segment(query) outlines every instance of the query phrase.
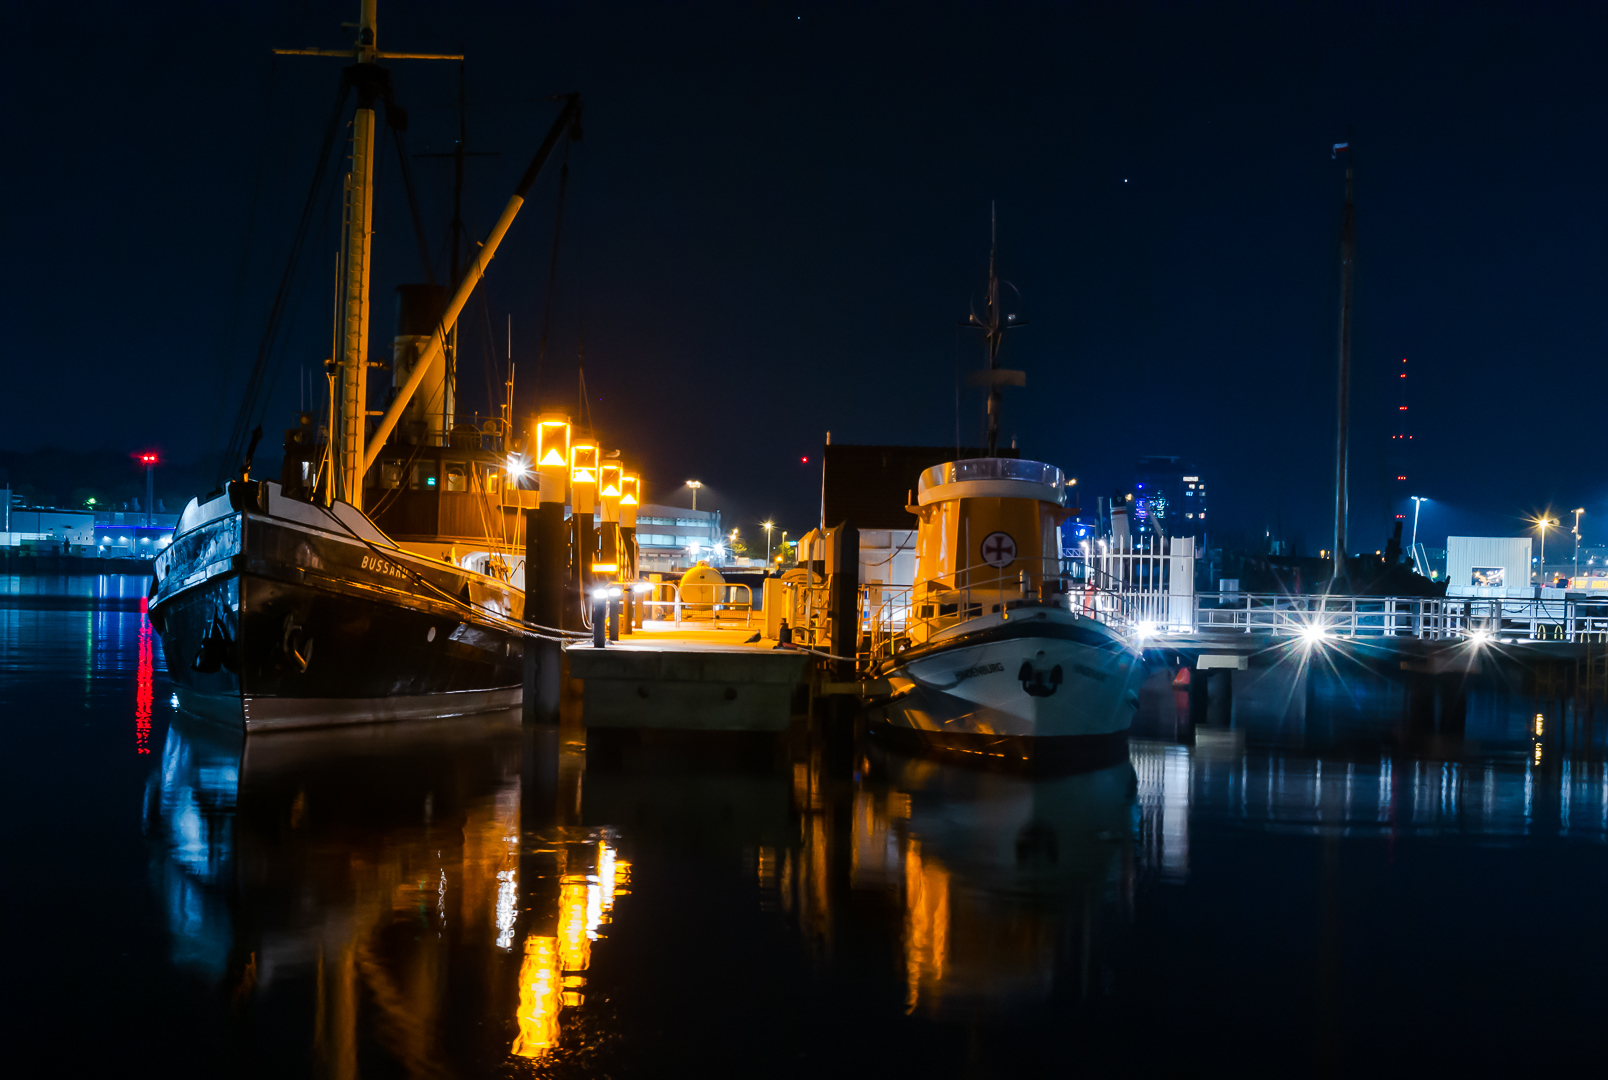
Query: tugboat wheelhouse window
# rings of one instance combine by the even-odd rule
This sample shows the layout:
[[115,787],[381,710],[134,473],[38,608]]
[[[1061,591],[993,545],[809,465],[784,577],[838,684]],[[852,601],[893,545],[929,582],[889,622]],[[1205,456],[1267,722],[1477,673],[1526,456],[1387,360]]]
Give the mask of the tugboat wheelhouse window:
[[399,460],[387,460],[381,462],[380,487],[387,489],[396,489],[401,487],[404,473],[404,463]]
[[447,462],[444,467],[445,475],[445,490],[451,492],[466,492],[470,490],[468,466],[461,462]]
[[438,485],[438,463],[434,461],[419,461],[414,464],[412,475],[411,487],[416,490],[436,490]]

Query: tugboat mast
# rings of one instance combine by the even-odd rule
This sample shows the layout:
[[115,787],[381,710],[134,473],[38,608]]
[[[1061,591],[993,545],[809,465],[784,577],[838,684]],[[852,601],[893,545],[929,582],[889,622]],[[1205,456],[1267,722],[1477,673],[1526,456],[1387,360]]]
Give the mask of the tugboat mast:
[[987,414],[988,420],[987,453],[990,458],[997,455],[999,420],[1002,400],[1000,390],[1003,385],[1025,386],[1025,372],[999,368],[998,359],[1005,331],[1027,324],[1013,314],[1001,317],[997,271],[997,210],[991,202],[991,238],[988,280],[984,315],[981,319],[974,311],[963,325],[983,330],[988,360],[987,367],[974,382],[980,382],[988,387]]

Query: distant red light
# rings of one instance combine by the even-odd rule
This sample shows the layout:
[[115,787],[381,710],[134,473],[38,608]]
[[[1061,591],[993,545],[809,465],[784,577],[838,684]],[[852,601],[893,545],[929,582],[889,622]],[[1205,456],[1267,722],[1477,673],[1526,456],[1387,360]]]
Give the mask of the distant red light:
[[808,464],[808,457],[804,455],[801,459],[801,463]]

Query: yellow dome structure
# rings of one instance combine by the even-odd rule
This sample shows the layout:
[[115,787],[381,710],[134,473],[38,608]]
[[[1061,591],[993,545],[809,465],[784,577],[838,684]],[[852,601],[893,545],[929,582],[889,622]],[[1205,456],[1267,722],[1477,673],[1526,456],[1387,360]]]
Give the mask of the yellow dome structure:
[[683,604],[682,617],[713,618],[717,599],[725,594],[725,581],[721,574],[705,561],[700,561],[681,576],[679,583],[679,596]]

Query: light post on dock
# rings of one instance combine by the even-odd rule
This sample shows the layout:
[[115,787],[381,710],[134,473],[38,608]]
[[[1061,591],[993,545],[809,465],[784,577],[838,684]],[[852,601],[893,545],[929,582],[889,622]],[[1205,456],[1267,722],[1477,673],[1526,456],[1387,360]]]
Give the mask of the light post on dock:
[[769,569],[771,561],[771,544],[772,530],[775,524],[771,521],[767,521],[761,524],[766,533],[767,539],[766,568]]
[[1579,578],[1578,559],[1581,539],[1580,530],[1580,519],[1584,512],[1583,508],[1578,508],[1573,512],[1575,516],[1573,531],[1575,540],[1574,567],[1573,578]]
[[684,485],[692,490],[692,510],[696,511],[697,492],[703,485],[701,481],[693,480],[688,480]]
[[1554,526],[1559,524],[1558,520],[1543,517],[1539,517],[1533,521],[1539,528],[1541,536],[1539,567],[1537,574],[1537,583],[1544,587],[1545,583],[1545,549],[1546,531],[1549,526]]

